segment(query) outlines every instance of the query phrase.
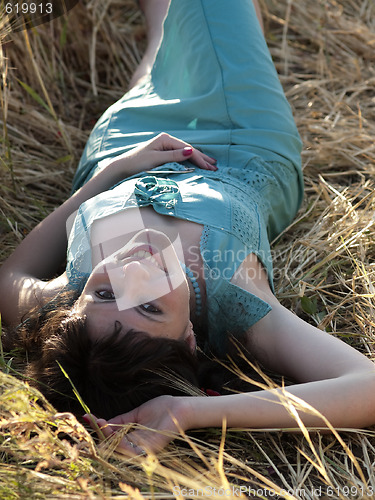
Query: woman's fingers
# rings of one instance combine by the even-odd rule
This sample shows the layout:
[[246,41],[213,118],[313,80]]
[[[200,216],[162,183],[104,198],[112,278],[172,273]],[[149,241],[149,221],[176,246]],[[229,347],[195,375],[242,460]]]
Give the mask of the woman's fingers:
[[165,133],[158,136],[150,142],[151,146],[163,153],[163,162],[167,163],[170,161],[181,162],[189,160],[200,168],[208,170],[217,170],[216,161],[215,159],[203,153],[189,144]]
[[81,418],[88,424],[89,424],[92,429],[97,432],[99,438],[108,437],[109,435],[113,433],[113,431],[108,423],[105,419],[99,419],[92,414],[86,414]]
[[[104,419],[97,418],[91,414],[89,415],[84,415],[83,418],[91,427],[97,433],[98,437],[101,441],[109,439],[122,429],[123,429],[123,425],[112,425]],[[145,455],[146,451],[138,444],[134,438],[129,437],[129,434],[125,434],[119,442],[116,447],[116,451],[123,454],[132,456]]]
[[164,448],[175,438],[177,434],[165,431],[157,430],[147,430],[143,429],[141,430],[135,430],[125,435],[116,449],[119,453],[129,453],[129,451],[134,455],[145,455],[149,453],[158,453]]
[[215,171],[217,170],[216,161],[216,160],[193,148],[193,151],[191,156],[189,159],[195,164],[199,167],[203,169]]
[[[115,450],[119,453],[126,455],[135,456],[143,456],[147,454],[146,450],[145,450],[134,436],[134,432],[129,434],[125,434],[122,438],[118,443]],[[121,433],[121,428],[117,430]],[[115,430],[112,432],[116,432]]]
[[171,151],[160,153],[165,155],[165,163],[172,161],[175,162],[183,162],[188,160],[200,168],[208,170],[217,171],[216,161],[202,153],[196,149],[189,146],[187,146],[182,149],[176,149]]
[[100,440],[110,439],[113,449],[125,454],[138,455],[158,452],[179,435],[180,432],[188,429],[188,418],[190,406],[190,402],[183,398],[165,395],[148,401],[129,412],[114,417],[108,420],[98,419],[92,415],[84,415],[84,419],[97,433]]

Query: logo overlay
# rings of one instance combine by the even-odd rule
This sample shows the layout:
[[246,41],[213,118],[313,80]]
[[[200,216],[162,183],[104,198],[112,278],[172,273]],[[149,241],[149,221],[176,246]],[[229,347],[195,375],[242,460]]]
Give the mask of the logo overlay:
[[78,2],[78,0],[37,0],[33,1],[29,0],[2,0],[0,4],[0,13],[1,25],[9,27],[10,31],[16,32],[34,27],[51,21],[65,14],[73,8]]

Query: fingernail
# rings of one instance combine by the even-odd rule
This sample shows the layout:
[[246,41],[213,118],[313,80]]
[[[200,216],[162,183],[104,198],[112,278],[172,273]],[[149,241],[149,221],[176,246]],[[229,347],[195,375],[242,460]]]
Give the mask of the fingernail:
[[86,414],[82,416],[82,418],[86,423],[90,423],[90,417]]
[[207,167],[211,170],[215,171],[218,169],[215,165],[209,164],[211,163],[206,162]]
[[183,155],[186,156],[190,156],[192,154],[193,150],[193,148],[188,146],[183,149]]

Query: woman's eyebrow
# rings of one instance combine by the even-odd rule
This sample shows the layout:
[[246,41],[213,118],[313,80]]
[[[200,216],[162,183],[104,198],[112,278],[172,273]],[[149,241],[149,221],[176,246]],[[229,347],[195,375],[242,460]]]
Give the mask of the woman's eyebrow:
[[[107,308],[109,305],[113,305],[116,304],[116,300],[105,300],[101,301],[93,300],[88,303],[88,306],[101,306],[105,305]],[[118,311],[118,308],[117,309]]]

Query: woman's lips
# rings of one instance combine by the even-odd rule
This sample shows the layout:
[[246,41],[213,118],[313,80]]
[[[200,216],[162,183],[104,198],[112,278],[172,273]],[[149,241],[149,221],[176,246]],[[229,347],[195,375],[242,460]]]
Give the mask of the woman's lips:
[[161,271],[167,272],[163,264],[160,254],[156,249],[151,246],[147,244],[148,245],[139,245],[132,249],[123,256],[119,258],[125,263],[137,260],[141,261],[145,260],[157,266]]

